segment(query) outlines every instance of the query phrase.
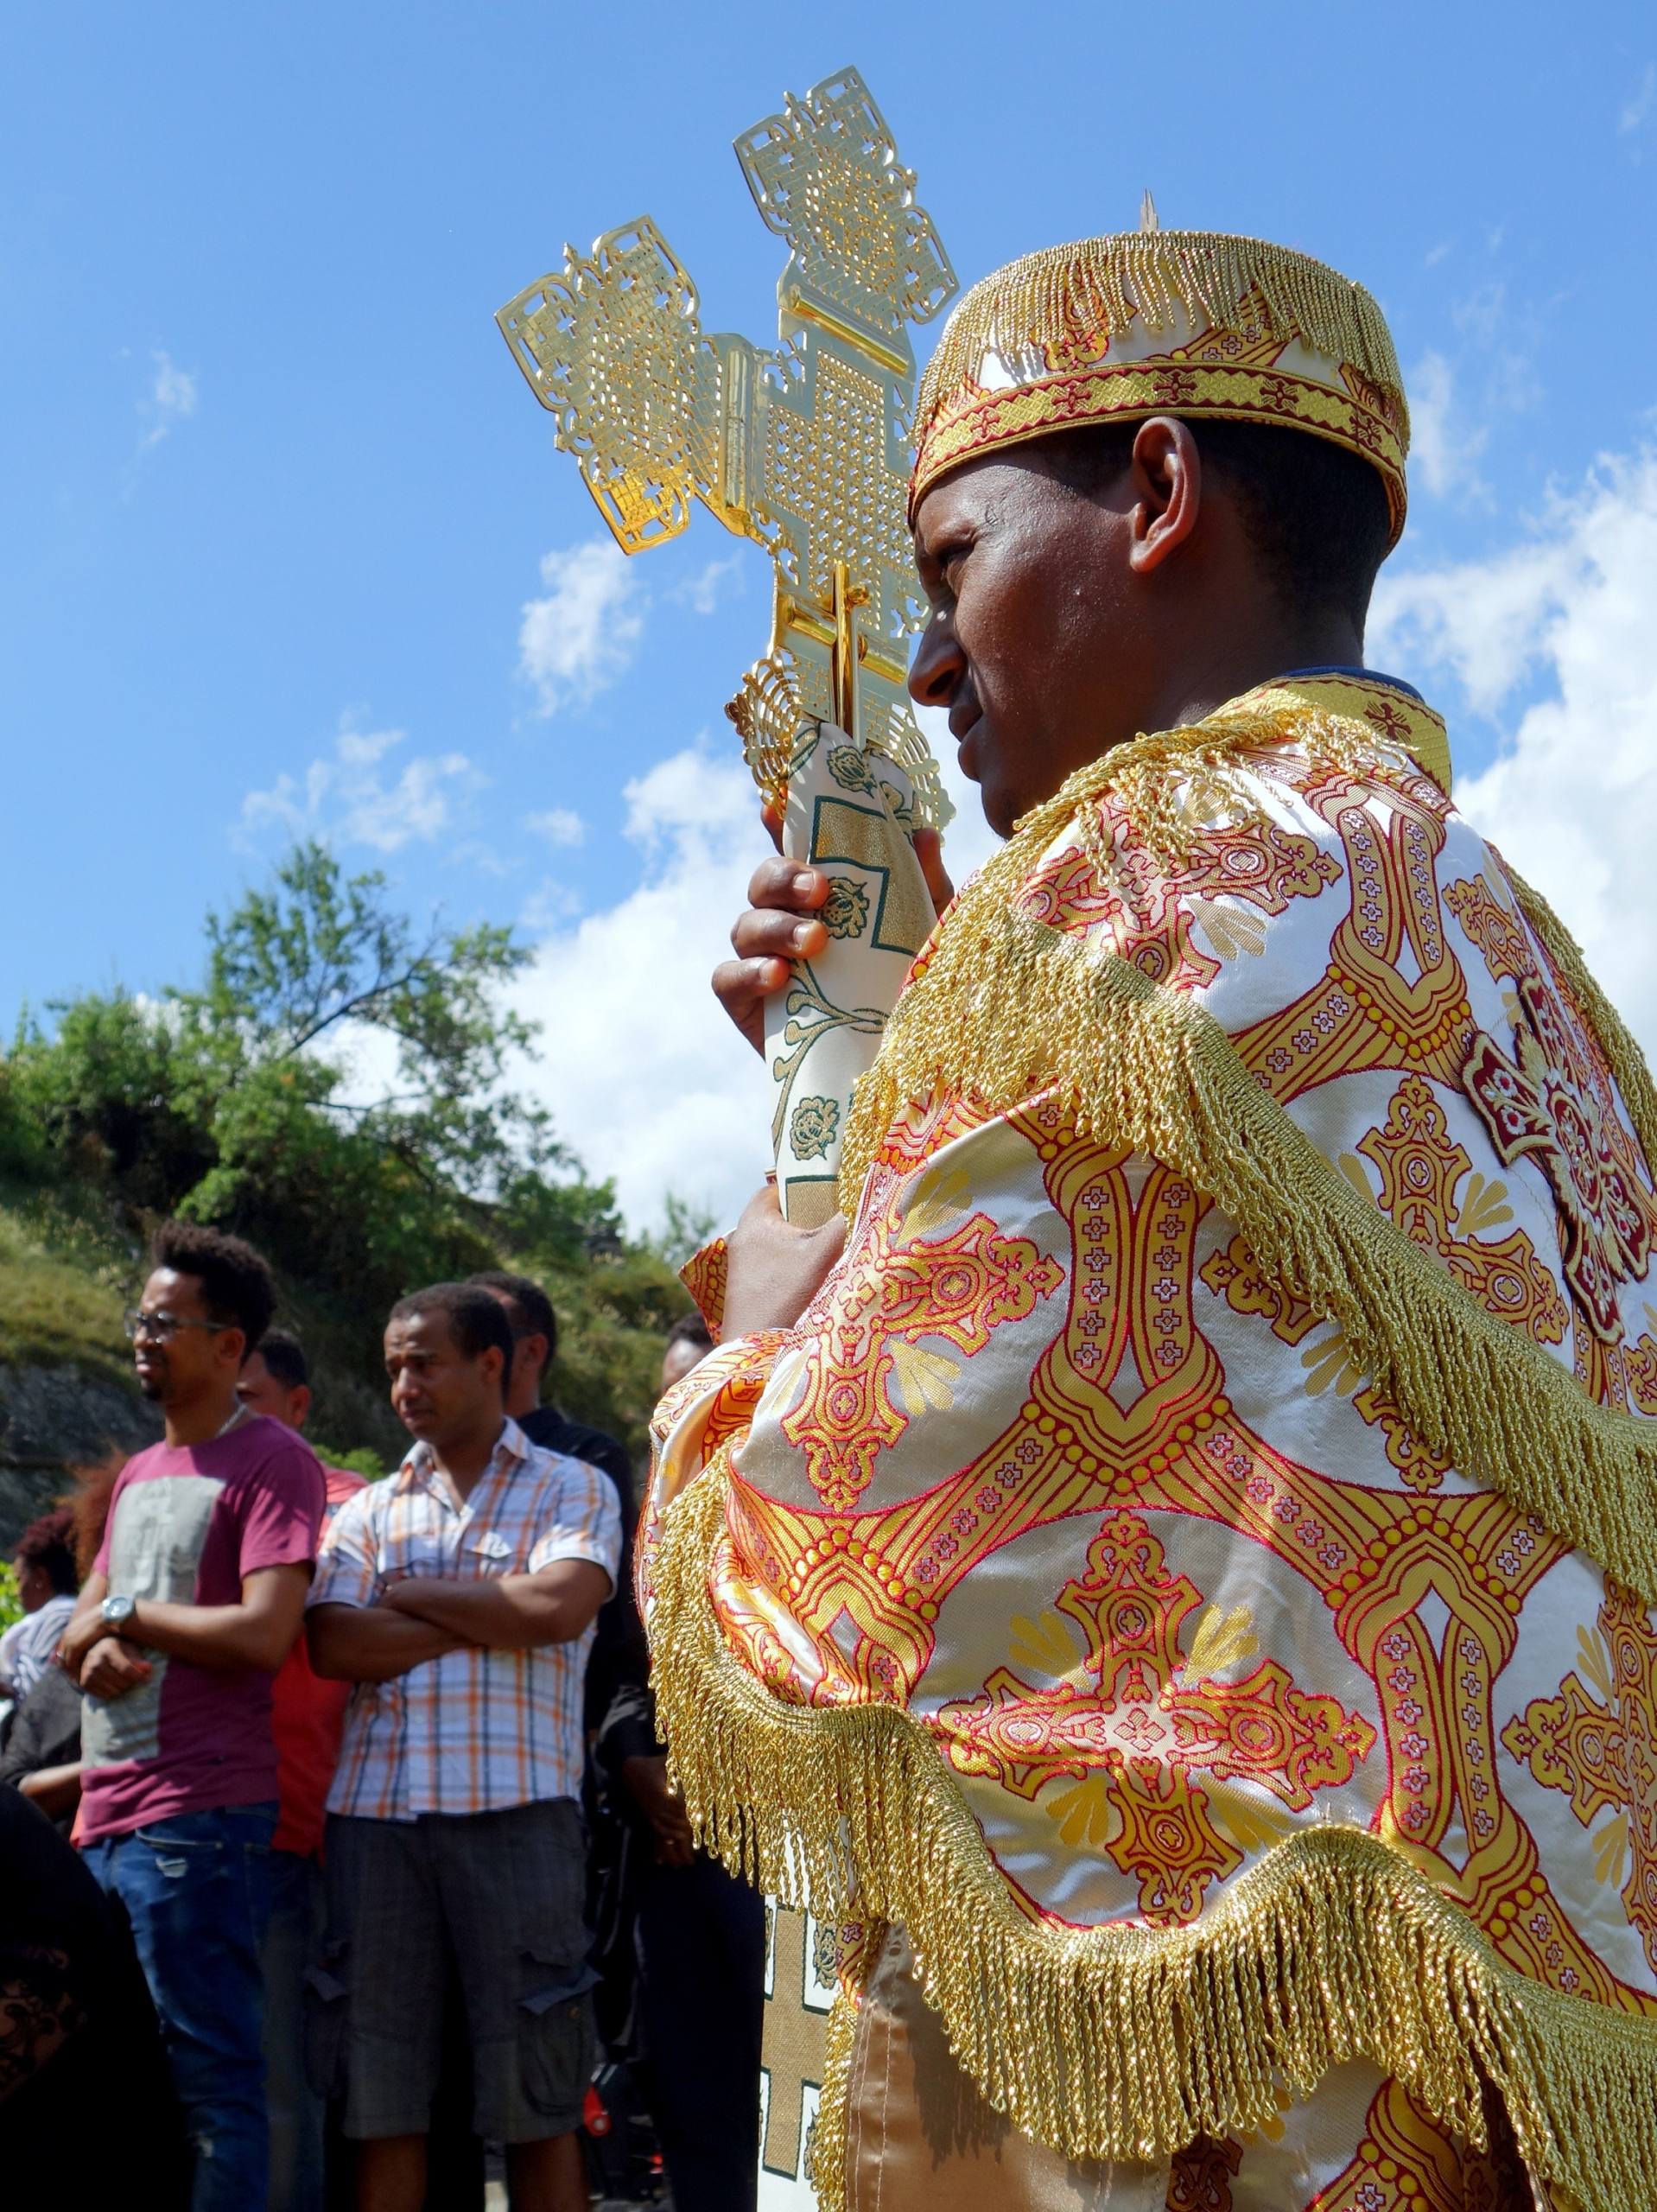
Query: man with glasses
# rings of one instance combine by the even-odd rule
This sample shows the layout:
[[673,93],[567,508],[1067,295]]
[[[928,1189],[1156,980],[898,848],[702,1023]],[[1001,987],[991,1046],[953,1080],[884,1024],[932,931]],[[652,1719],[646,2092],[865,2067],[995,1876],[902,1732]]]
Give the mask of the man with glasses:
[[92,1871],[125,1904],[162,2026],[196,2157],[190,2212],[262,2212],[267,2202],[269,2145],[263,2090],[260,1954],[277,1793],[270,1680],[295,1641],[314,1560],[325,1499],[322,1473],[310,1448],[287,1427],[251,1413],[237,1397],[242,1364],[270,1323],[276,1296],[266,1262],[244,1242],[206,1228],[174,1222],[157,1233],[140,1306],[126,1318],[140,1388],[164,1413],[165,1439],[129,1461],[116,1485],[104,1541],[58,1653],[84,1693],[82,1832]]

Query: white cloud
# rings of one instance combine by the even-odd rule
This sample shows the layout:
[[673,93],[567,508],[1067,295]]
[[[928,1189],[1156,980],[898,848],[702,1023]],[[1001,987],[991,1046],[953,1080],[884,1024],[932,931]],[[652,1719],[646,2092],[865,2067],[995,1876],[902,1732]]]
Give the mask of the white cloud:
[[540,575],[548,595],[525,603],[519,633],[519,674],[537,690],[540,714],[549,716],[568,704],[585,702],[619,678],[630,664],[643,631],[645,601],[630,562],[613,539],[605,537],[543,556]]
[[1488,441],[1488,431],[1482,427],[1474,430],[1463,423],[1455,396],[1453,374],[1449,362],[1437,352],[1427,353],[1407,380],[1412,427],[1411,471],[1434,497],[1482,497],[1485,491],[1476,463]]
[[388,855],[411,842],[430,842],[453,826],[455,798],[476,789],[486,780],[466,755],[456,752],[406,760],[395,780],[388,782],[382,765],[392,751],[408,741],[403,731],[360,732],[345,722],[336,739],[333,757],[313,761],[301,779],[283,773],[270,789],[250,793],[242,804],[242,830],[246,837],[273,826],[292,837],[319,836],[332,843],[365,845]]
[[1452,308],[1452,319],[1458,331],[1470,337],[1482,349],[1493,344],[1508,319],[1506,283],[1492,277],[1475,288]]
[[[687,747],[625,786],[625,834],[644,861],[639,887],[614,906],[575,918],[553,886],[536,894],[522,918],[524,928],[545,932],[532,968],[513,988],[513,1004],[543,1023],[543,1056],[516,1076],[550,1108],[558,1132],[594,1176],[614,1178],[624,1211],[640,1228],[657,1223],[670,1190],[732,1221],[769,1166],[770,1092],[762,1062],[732,1029],[708,988],[713,967],[729,954],[729,926],[747,903],[747,879],[769,849],[752,779],[734,759]],[[948,833],[946,857],[957,882],[999,842],[983,821],[975,788],[959,775],[944,719],[922,712],[959,814]]]
[[700,615],[710,616],[731,588],[740,593],[742,587],[740,566],[742,557],[740,550],[712,561],[694,575],[675,588],[672,596]]
[[712,968],[728,953],[728,928],[746,901],[747,879],[768,849],[752,781],[738,762],[691,748],[676,753],[625,786],[625,833],[644,861],[639,887],[614,906],[549,932],[511,995],[518,1010],[543,1022],[543,1056],[515,1076],[549,1106],[558,1131],[594,1176],[613,1178],[625,1213],[639,1227],[657,1223],[670,1190],[733,1220],[768,1167],[769,1090],[762,1063],[731,1027],[708,988]]
[[585,840],[587,827],[581,817],[572,810],[556,807],[528,816],[525,827],[543,838],[556,850],[580,846]]
[[1584,947],[1590,966],[1649,1052],[1657,1049],[1657,877],[1651,854],[1657,827],[1657,450],[1602,461],[1574,497],[1556,499],[1530,541],[1492,558],[1381,581],[1368,649],[1372,664],[1437,672],[1459,684],[1473,710],[1493,715],[1542,684],[1548,694],[1521,708],[1509,741],[1492,766],[1457,784],[1462,809],[1555,906]]
[[343,1106],[365,1107],[378,1104],[404,1090],[399,1041],[384,1027],[348,1018],[329,1027],[308,1048],[314,1057],[340,1069],[343,1077],[340,1102]]
[[168,353],[159,349],[153,353],[154,374],[149,393],[139,408],[147,425],[139,441],[139,454],[149,451],[163,441],[176,424],[194,414],[199,398],[196,374],[177,367]]
[[1657,62],[1648,62],[1637,86],[1620,111],[1618,120],[1618,133],[1626,136],[1638,131],[1657,104]]

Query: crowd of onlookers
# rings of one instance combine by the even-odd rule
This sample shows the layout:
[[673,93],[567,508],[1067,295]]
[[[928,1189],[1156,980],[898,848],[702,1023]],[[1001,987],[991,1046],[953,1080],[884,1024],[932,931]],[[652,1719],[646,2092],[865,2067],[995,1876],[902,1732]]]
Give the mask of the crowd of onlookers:
[[[498,2161],[518,2212],[585,2212],[592,2183],[625,2188],[618,2146],[655,2142],[679,2212],[739,2212],[754,2200],[765,1934],[760,1900],[696,1851],[657,1736],[630,1569],[636,1497],[625,1449],[543,1401],[558,1325],[539,1285],[504,1273],[420,1289],[393,1307],[384,1332],[390,1399],[412,1441],[403,1464],[378,1482],[322,1464],[305,1440],[311,1377],[300,1342],[276,1327],[270,1271],[248,1244],[205,1227],[172,1223],[154,1241],[151,1271],[127,1324],[140,1387],[162,1414],[164,1438],[126,1461],[82,1473],[69,1500],[27,1530],[15,1554],[22,1616],[0,1639],[0,1694],[11,1700],[0,1786],[0,2163],[22,2201],[51,2201],[52,2176],[73,2171],[76,2201],[218,2212],[471,2212],[484,2202],[486,2158]],[[709,1348],[694,1316],[664,1345],[663,1387]]]

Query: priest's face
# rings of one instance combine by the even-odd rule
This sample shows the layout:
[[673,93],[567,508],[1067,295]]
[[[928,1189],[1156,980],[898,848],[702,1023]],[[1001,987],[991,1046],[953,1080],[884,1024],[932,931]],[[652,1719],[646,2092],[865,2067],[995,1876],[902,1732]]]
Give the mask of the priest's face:
[[1078,490],[1054,472],[1040,442],[965,465],[932,487],[921,502],[914,526],[917,567],[932,609],[910,670],[909,688],[917,702],[946,709],[964,773],[980,784],[986,818],[1004,836],[1025,811],[1052,795],[1070,773],[1148,725],[1143,715],[1156,689],[1158,615],[1146,588],[1140,491],[1129,467],[1118,481]]

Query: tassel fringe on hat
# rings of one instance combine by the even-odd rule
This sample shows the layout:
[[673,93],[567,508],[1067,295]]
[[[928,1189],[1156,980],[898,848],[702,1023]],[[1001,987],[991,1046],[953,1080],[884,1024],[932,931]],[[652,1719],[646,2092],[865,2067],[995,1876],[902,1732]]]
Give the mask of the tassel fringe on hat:
[[1394,343],[1381,310],[1366,289],[1307,256],[1245,237],[1155,228],[1050,248],[1006,265],[969,289],[952,315],[920,385],[910,513],[938,478],[979,454],[1086,424],[1172,413],[1192,419],[1238,420],[1292,428],[1343,446],[1375,466],[1387,486],[1394,542],[1404,524],[1408,417]]

